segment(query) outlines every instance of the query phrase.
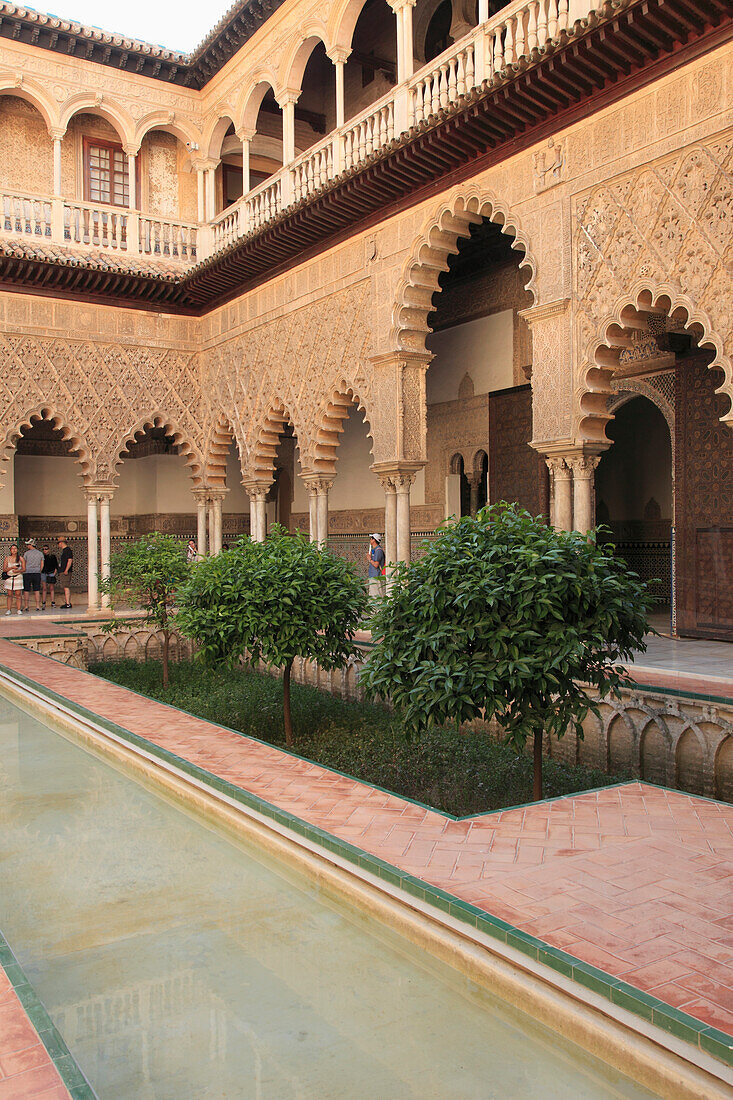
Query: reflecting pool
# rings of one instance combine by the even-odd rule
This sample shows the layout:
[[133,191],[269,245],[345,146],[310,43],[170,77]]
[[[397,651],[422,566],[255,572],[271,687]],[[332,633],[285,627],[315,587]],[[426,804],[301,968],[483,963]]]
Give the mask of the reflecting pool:
[[189,1098],[375,1098],[428,1097],[568,1100],[652,1095],[503,1006],[384,929],[319,896],[316,887],[256,857],[6,701],[0,699],[0,927],[84,1072],[102,1100],[185,1100]]

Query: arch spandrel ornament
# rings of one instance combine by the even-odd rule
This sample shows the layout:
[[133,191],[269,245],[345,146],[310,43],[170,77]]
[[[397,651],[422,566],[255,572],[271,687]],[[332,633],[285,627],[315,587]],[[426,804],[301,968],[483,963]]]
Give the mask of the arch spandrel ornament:
[[604,441],[610,382],[626,337],[624,319],[629,310],[647,309],[668,314],[714,354],[710,366],[722,369],[723,381],[717,392],[725,394],[731,403],[721,419],[733,426],[733,268],[730,261],[733,232],[733,142],[718,141],[709,145],[696,145],[590,191],[577,203],[574,215],[574,338],[578,365],[574,407],[576,433],[580,440]]

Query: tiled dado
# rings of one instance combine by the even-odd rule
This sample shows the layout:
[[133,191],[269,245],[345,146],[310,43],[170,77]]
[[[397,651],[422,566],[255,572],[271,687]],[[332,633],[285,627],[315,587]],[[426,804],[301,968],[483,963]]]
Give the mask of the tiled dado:
[[637,782],[460,820],[329,770],[296,755],[202,720],[0,639],[0,662],[20,687],[30,687],[177,769],[486,935],[502,942],[726,1063],[733,1066],[733,906],[733,807]]
[[5,939],[0,932],[0,1100],[70,1100],[95,1100],[95,1095],[35,992]]

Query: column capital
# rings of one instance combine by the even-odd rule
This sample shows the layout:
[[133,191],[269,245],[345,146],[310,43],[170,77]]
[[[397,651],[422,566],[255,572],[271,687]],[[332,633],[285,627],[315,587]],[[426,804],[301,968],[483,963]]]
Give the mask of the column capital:
[[218,487],[214,488],[210,488],[206,490],[206,496],[211,503],[219,502],[223,502],[229,492],[229,489],[225,487]]
[[135,157],[139,154],[140,150],[140,145],[130,144],[123,144],[123,151],[127,157]]
[[103,485],[92,485],[84,487],[83,492],[87,502],[94,502],[107,501],[111,500],[115,493],[115,486]]
[[283,111],[285,107],[292,104],[294,106],[297,102],[301,93],[301,89],[285,89],[277,100],[278,104]]
[[49,135],[52,140],[62,140],[66,134],[67,130],[66,127],[49,126],[48,131]]
[[414,7],[416,3],[416,0],[388,0],[389,5],[395,13],[406,7]]
[[256,134],[256,129],[243,128],[235,131],[237,138],[242,142],[250,142]]
[[591,479],[600,460],[600,454],[578,454],[580,455],[570,456],[565,460],[572,471],[575,480],[584,479]]
[[205,171],[215,169],[220,161],[212,158],[192,158],[191,164],[196,171]]
[[333,46],[331,49],[326,51],[327,56],[335,66],[337,63],[345,64],[352,52],[351,47]]
[[327,494],[333,486],[334,478],[318,473],[320,474],[301,474],[301,477],[309,493],[314,492],[318,495]]
[[265,482],[252,479],[243,479],[242,484],[249,496],[251,501],[265,501],[273,482]]
[[[400,461],[396,462],[382,462],[372,464],[370,468],[379,479],[385,491],[394,491],[398,492],[408,490],[413,483],[417,474],[426,464],[425,462],[415,462]],[[387,482],[391,486],[391,490],[387,488]]]
[[201,502],[205,503],[207,499],[209,491],[206,487],[196,487],[191,490],[193,495],[197,502]]

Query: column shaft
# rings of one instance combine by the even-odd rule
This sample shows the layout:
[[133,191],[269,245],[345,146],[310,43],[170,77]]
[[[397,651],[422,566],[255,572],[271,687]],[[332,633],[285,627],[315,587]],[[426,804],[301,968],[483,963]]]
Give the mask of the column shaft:
[[247,195],[250,189],[250,138],[242,138],[242,169],[243,195]]
[[410,518],[410,483],[407,479],[399,478],[396,488],[396,506],[397,560],[409,563],[411,559]]
[[256,501],[256,527],[257,531],[256,538],[257,542],[264,542],[266,538],[267,525],[266,508],[266,494],[258,494]]
[[295,100],[291,98],[287,98],[282,106],[283,120],[283,165],[289,165],[295,158],[295,121],[294,117],[295,105]]
[[213,501],[214,533],[214,544],[212,550],[213,554],[218,554],[222,548],[222,501],[220,497],[215,497]]
[[97,498],[90,496],[87,501],[87,545],[88,567],[88,611],[97,610],[99,605],[98,596],[98,511]]
[[403,23],[402,23],[404,43],[403,50],[403,79],[408,80],[413,75],[414,67],[413,38],[413,18],[412,3],[408,1],[402,9],[403,15]]
[[62,193],[62,141],[61,137],[54,137],[53,142],[53,194],[59,197]]
[[127,156],[129,193],[128,206],[131,209],[137,209],[136,176],[136,154],[128,154]]
[[568,531],[572,529],[572,472],[563,458],[550,458],[547,462],[553,476],[553,482],[554,488],[552,524],[556,529]]
[[385,492],[385,539],[384,546],[387,565],[387,576],[391,576],[391,566],[398,560],[397,545],[397,497],[393,482],[388,480],[386,485],[383,481]]
[[573,473],[573,528],[583,533],[589,532],[595,525],[595,485],[594,472],[600,458],[594,456],[587,455],[570,460]]
[[215,525],[214,506],[213,501],[209,499],[207,502],[208,524],[208,534],[209,554],[212,555],[216,553],[215,548]]
[[317,492],[315,487],[308,486],[309,508],[309,536],[311,542],[318,542],[317,517]]
[[319,487],[317,495],[317,540],[319,548],[326,548],[328,541],[328,487]]
[[200,167],[197,170],[197,219],[200,224],[206,220],[206,193],[205,170]]
[[[111,539],[110,496],[100,496],[100,573],[103,580],[108,580],[110,575]],[[101,599],[101,608],[110,608],[110,596],[105,593]]]
[[344,78],[345,62],[338,59],[335,63],[336,89],[336,128],[339,129],[344,125],[345,119],[345,103]]
[[205,557],[207,552],[207,506],[205,497],[201,496],[197,496],[196,500],[197,514],[197,549],[199,558]]

